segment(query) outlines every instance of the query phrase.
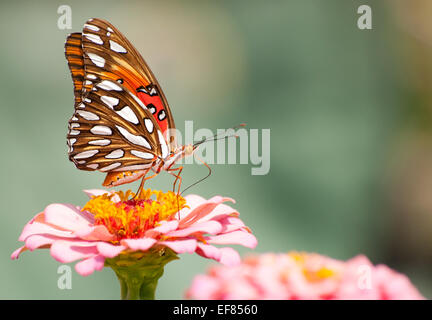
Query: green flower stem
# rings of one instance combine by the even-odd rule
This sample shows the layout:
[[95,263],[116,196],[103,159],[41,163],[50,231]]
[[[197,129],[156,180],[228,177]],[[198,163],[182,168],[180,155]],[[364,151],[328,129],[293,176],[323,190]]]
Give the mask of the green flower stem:
[[154,300],[158,281],[163,274],[165,265],[169,262],[178,258],[174,252],[168,248],[163,248],[155,249],[153,248],[145,252],[138,251],[138,252],[123,253],[116,257],[111,259],[106,259],[105,266],[112,268],[116,274],[119,280],[121,289],[121,299],[126,300]]

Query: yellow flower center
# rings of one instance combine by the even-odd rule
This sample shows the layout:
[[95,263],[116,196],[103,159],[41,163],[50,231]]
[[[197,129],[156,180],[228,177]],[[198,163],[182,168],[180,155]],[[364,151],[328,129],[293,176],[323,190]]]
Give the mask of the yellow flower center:
[[[135,198],[135,194],[129,190],[125,193],[121,191],[110,194],[105,194],[93,197],[81,210],[88,211],[94,215],[96,225],[104,225],[110,233],[116,236],[117,240],[125,238],[139,238],[143,237],[146,231],[150,229],[158,226],[160,221],[167,220],[173,220],[177,212],[186,206],[186,200],[182,197],[170,191],[165,193],[161,191],[153,191],[149,189],[143,191]],[[119,199],[121,201],[113,201]]]

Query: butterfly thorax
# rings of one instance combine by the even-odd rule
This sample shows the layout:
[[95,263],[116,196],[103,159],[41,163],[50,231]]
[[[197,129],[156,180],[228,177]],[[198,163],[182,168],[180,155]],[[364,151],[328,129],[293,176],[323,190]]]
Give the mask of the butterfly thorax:
[[164,159],[160,159],[160,160],[161,165],[162,163],[161,170],[167,170],[169,169],[182,158],[192,155],[195,149],[192,145],[185,145],[178,147],[175,151],[171,152],[171,153],[168,157]]

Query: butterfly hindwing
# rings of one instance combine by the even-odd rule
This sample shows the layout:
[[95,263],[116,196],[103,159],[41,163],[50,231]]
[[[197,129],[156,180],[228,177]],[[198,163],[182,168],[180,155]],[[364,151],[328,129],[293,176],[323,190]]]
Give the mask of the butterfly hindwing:
[[145,105],[125,87],[121,84],[110,80],[103,80],[92,84],[91,90],[86,93],[81,102],[75,105],[75,112],[69,122],[68,144],[69,148],[69,157],[79,169],[85,170],[116,171],[123,171],[129,168],[142,169],[150,167],[158,158],[165,158],[169,150],[158,125]]

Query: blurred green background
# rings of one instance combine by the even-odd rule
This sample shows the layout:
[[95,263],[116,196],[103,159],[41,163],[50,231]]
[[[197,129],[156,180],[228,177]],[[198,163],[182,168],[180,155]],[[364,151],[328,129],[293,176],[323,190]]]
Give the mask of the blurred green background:
[[[24,254],[15,262],[8,257],[20,244],[17,239],[25,223],[49,204],[55,202],[83,205],[87,199],[81,190],[100,187],[104,174],[80,171],[68,160],[66,142],[67,122],[73,112],[72,83],[64,56],[63,44],[67,33],[80,31],[85,21],[92,16],[107,19],[124,33],[142,54],[158,78],[170,103],[178,128],[184,131],[184,120],[193,120],[195,128],[226,128],[245,121],[249,128],[271,129],[271,169],[267,176],[251,176],[251,165],[212,165],[214,175],[190,191],[208,197],[217,194],[233,197],[243,220],[251,227],[259,242],[256,252],[302,250],[321,253],[340,259],[348,259],[360,253],[366,254],[375,264],[382,263],[408,275],[426,297],[432,297],[432,50],[432,2],[427,0],[359,1],[334,0],[328,1],[295,0],[291,1],[75,1],[68,3],[56,1],[2,1],[0,5],[1,67],[0,87],[1,191],[2,217],[1,222],[0,299],[118,299],[120,294],[119,285],[112,270],[106,269],[84,278],[73,271],[72,290],[59,290],[57,284],[59,263],[53,260],[46,249]],[[157,291],[158,299],[180,299],[194,275],[203,272],[215,262],[184,253],[180,260],[167,265]],[[369,3],[373,13],[373,30],[358,30],[357,7]],[[59,30],[57,8],[65,3],[72,7],[72,30]],[[202,165],[187,165],[183,175],[186,184],[196,181],[208,172]],[[166,190],[171,187],[172,177],[162,174],[147,185]],[[239,247],[242,254],[250,252]]]

